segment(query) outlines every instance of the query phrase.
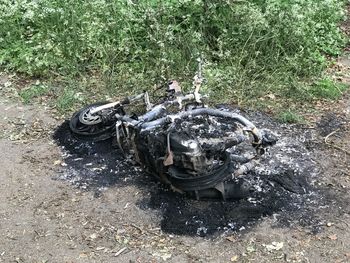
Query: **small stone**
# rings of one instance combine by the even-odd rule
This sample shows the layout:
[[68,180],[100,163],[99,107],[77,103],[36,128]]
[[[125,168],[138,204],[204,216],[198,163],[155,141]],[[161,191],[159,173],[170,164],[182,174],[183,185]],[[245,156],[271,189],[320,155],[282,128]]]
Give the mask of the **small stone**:
[[94,233],[89,236],[91,240],[92,240],[96,239],[98,235],[95,233]]
[[61,160],[57,160],[55,161],[54,162],[55,167],[56,166],[61,164],[63,162]]
[[237,262],[238,261],[238,257],[239,256],[235,255],[231,257],[230,261],[233,262]]

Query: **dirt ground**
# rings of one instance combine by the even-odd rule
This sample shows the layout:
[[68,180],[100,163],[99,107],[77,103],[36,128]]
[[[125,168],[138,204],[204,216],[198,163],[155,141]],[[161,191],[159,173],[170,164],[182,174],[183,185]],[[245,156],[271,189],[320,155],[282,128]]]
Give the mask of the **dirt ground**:
[[[201,262],[350,262],[350,208],[348,204],[350,183],[350,127],[350,93],[345,94],[341,100],[335,103],[320,102],[318,112],[309,117],[310,124],[292,127],[301,134],[312,133],[311,138],[304,143],[306,148],[311,154],[318,172],[314,187],[321,189],[317,199],[305,199],[300,205],[300,210],[288,211],[288,205],[283,214],[294,214],[298,222],[294,224],[276,224],[280,212],[263,214],[254,218],[254,224],[249,226],[245,225],[234,231],[221,230],[212,235],[171,231],[166,226],[162,209],[154,209],[149,204],[151,196],[145,201],[145,196],[157,193],[157,184],[151,182],[149,191],[137,184],[116,182],[111,184],[95,178],[93,183],[84,185],[79,178],[84,177],[80,172],[98,174],[98,170],[74,170],[68,162],[69,152],[59,147],[52,137],[54,130],[62,124],[62,120],[56,120],[50,109],[45,107],[45,103],[32,105],[23,105],[9,95],[13,93],[12,77],[2,73],[0,77],[0,110],[3,114],[0,121],[0,262]],[[341,81],[350,82],[349,57],[343,56],[333,70]],[[304,222],[305,216],[297,216],[307,207],[319,201],[325,205],[316,210],[317,223]],[[123,177],[123,182],[133,181],[133,173],[144,175],[137,167],[133,167],[135,172],[129,171],[130,177]],[[119,167],[115,173],[116,177],[125,170]],[[204,202],[196,202],[198,206],[209,205]],[[168,219],[177,215],[167,214]],[[76,157],[75,162],[80,163],[80,159]],[[113,181],[115,177],[107,179]]]
[[133,184],[117,185],[107,185],[102,182],[93,188],[75,184],[74,179],[62,180],[68,168],[65,162],[65,152],[52,140],[52,133],[63,121],[53,119],[50,110],[41,105],[23,105],[6,96],[11,92],[10,80],[2,74],[0,108],[4,115],[0,120],[1,133],[0,184],[1,193],[0,198],[0,262],[201,262],[350,262],[350,233],[348,229],[350,222],[350,207],[345,207],[350,185],[349,154],[349,130],[350,102],[348,93],[340,102],[332,104],[323,103],[319,108],[326,109],[315,117],[314,126],[296,128],[300,130],[315,130],[316,137],[307,143],[321,171],[317,183],[332,194],[320,198],[335,198],[332,204],[338,208],[328,206],[320,210],[317,216],[320,220],[317,231],[313,231],[308,224],[280,225],[276,226],[276,214],[263,216],[247,231],[222,231],[215,235],[202,237],[195,234],[174,234],[162,229],[162,216],[159,210],[143,207],[139,201],[148,193]]

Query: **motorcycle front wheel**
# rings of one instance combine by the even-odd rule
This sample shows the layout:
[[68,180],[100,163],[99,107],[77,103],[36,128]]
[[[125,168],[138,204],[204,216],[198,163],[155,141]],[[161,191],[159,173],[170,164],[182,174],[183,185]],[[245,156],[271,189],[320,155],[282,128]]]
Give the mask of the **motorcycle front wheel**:
[[93,108],[109,103],[107,102],[96,102],[98,103],[91,104],[74,113],[70,120],[70,128],[73,133],[80,138],[90,140],[99,141],[108,139],[112,137],[114,133],[115,129],[115,124],[113,120],[103,120],[101,116],[95,115],[90,114],[90,112]]

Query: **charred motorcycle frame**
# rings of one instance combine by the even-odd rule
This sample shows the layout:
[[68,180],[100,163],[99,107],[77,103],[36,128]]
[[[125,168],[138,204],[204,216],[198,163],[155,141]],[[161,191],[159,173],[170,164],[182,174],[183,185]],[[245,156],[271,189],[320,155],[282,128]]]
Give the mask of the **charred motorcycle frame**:
[[[264,130],[260,130],[251,122],[243,116],[225,109],[210,108],[204,105],[199,90],[203,80],[200,66],[193,83],[194,92],[187,94],[183,94],[179,85],[176,81],[169,82],[166,95],[155,105],[151,103],[148,93],[128,97],[121,101],[109,103],[103,102],[90,105],[80,110],[73,115],[70,121],[71,132],[84,139],[103,140],[113,137],[119,148],[127,158],[131,158],[162,182],[170,186],[173,190],[191,195],[198,199],[225,199],[235,198],[243,192],[249,192],[249,186],[245,186],[238,178],[253,169],[266,146],[276,143],[276,138]],[[142,108],[143,112],[137,114],[128,110],[133,105],[138,105],[137,109]]]

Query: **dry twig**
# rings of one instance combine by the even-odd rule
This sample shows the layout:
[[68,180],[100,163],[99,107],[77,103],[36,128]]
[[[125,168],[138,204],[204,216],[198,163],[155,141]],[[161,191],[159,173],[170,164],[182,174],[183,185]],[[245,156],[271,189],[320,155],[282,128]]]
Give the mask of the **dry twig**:
[[333,143],[328,142],[328,139],[338,131],[340,130],[338,129],[336,129],[336,130],[327,135],[324,139],[325,144],[336,149],[345,153],[346,154],[350,155],[350,152],[337,145]]

